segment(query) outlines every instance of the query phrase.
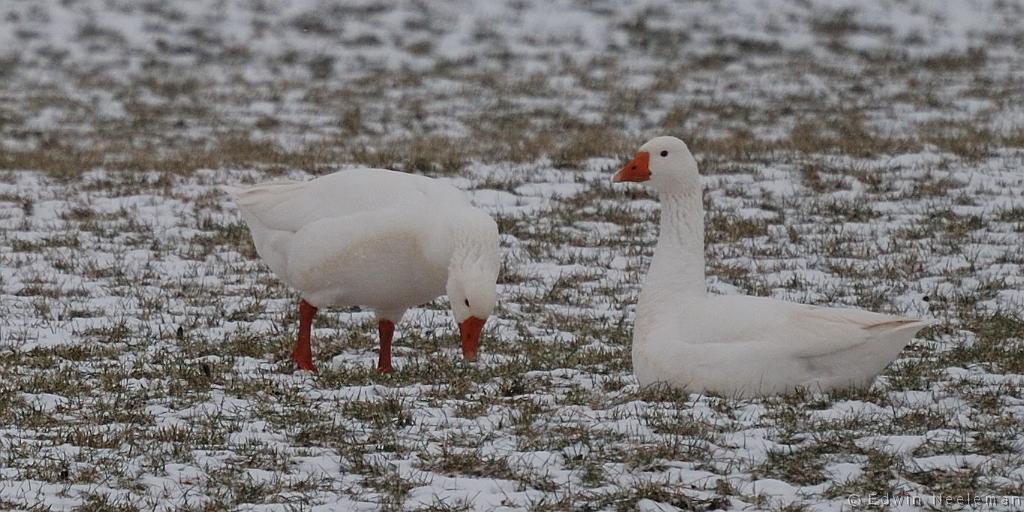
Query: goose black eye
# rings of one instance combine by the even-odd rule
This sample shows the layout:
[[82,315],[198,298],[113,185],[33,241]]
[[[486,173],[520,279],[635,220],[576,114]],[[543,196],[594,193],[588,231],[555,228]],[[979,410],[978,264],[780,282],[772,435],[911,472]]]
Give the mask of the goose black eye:
[[668,151],[664,150],[659,154],[663,157],[667,157],[668,153]]
[[465,299],[464,302],[465,306],[468,307],[470,306],[470,303],[468,299]]

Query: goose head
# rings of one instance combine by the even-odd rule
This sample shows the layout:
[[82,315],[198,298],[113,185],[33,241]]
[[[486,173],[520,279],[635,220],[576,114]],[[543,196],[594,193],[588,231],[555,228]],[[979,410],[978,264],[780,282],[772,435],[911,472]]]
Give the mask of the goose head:
[[470,209],[462,212],[454,248],[449,265],[446,288],[454,318],[459,327],[464,359],[471,361],[476,359],[480,337],[484,325],[496,306],[497,294],[497,278],[500,267],[500,261],[497,225],[489,215],[477,209]]
[[493,272],[479,268],[452,269],[446,287],[453,315],[459,327],[464,359],[470,361],[476,360],[479,341],[483,327],[496,306],[496,292],[497,266]]
[[700,192],[700,180],[696,161],[683,141],[673,136],[660,136],[650,140],[641,146],[633,159],[614,175],[613,182],[648,182],[661,194]]

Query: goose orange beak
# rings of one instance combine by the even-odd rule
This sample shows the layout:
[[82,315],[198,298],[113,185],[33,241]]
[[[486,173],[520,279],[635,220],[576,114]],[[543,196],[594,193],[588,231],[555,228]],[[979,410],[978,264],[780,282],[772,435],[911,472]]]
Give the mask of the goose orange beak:
[[613,176],[613,182],[643,182],[649,180],[651,176],[649,166],[650,154],[647,152],[638,152],[634,158],[629,162],[619,171]]
[[464,359],[468,361],[475,361],[477,358],[477,351],[482,329],[486,320],[471,316],[459,324],[462,347]]

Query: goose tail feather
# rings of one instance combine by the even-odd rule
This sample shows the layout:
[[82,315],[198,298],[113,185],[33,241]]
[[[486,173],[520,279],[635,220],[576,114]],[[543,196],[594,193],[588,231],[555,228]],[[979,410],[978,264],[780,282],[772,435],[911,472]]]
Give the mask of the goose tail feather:
[[910,332],[912,334],[930,325],[937,323],[933,320],[921,319],[898,319],[896,320],[891,320],[871,325],[864,327],[868,331],[877,334],[885,334],[896,335],[900,333]]

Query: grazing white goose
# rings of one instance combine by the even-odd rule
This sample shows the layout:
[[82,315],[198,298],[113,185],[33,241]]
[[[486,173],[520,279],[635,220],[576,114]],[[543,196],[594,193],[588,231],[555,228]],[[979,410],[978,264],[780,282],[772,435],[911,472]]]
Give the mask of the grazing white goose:
[[319,308],[334,306],[364,306],[376,312],[380,342],[378,371],[392,371],[391,345],[395,327],[407,309],[447,293],[460,332],[464,359],[475,360],[481,331],[496,302],[496,283],[499,267],[498,231],[495,221],[483,211],[472,206],[465,195],[455,187],[430,178],[388,170],[363,168],[342,171],[305,182],[280,182],[261,184],[233,194],[249,227],[258,253],[281,280],[299,292],[299,333],[292,357],[301,370],[315,371],[310,342],[311,321]]
[[738,397],[789,392],[797,387],[820,390],[866,385],[930,322],[857,310],[818,307],[758,297],[708,295],[705,283],[704,228],[702,193],[697,164],[684,142],[674,137],[656,137],[643,145],[634,159],[614,176],[613,181],[649,182],[657,191],[661,205],[660,237],[637,305],[632,352],[633,368],[641,385],[658,383]]

